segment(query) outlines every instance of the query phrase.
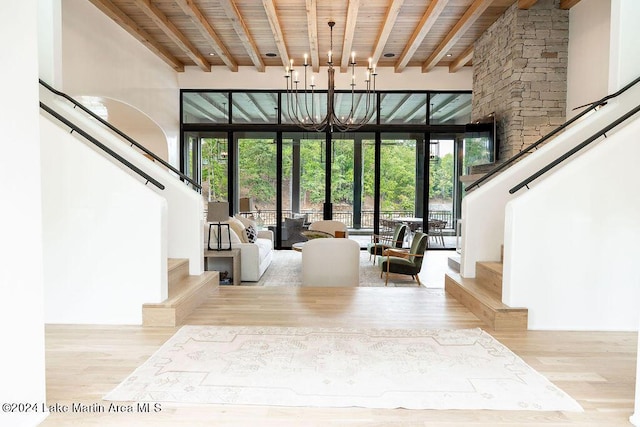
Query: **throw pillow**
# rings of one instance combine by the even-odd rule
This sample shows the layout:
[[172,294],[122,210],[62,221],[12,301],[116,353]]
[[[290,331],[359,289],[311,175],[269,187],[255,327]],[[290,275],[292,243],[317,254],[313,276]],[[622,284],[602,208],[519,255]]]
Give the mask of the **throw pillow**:
[[231,228],[238,236],[243,243],[248,243],[244,230],[245,228],[244,224],[239,220],[237,218],[231,217],[230,217],[228,221],[229,224]]
[[245,217],[241,215],[237,214],[234,217],[241,222],[246,227],[252,226],[256,229],[256,222],[253,218],[253,216],[249,217]]
[[255,243],[257,239],[257,232],[254,226],[249,225],[249,226],[245,228],[245,233],[249,243]]

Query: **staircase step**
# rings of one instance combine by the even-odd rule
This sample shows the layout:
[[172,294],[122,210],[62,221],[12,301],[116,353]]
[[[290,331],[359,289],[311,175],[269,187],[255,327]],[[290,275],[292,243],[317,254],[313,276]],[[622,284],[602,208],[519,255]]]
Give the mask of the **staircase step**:
[[478,285],[487,288],[487,290],[496,294],[499,299],[502,295],[502,287],[503,265],[501,262],[484,261],[484,262],[476,262],[476,281]]
[[460,272],[460,265],[461,259],[460,255],[453,255],[455,256],[450,256],[448,259],[448,266],[452,269],[457,272]]
[[495,331],[514,330],[527,330],[528,326],[528,310],[525,308],[516,308],[505,305],[497,294],[481,285],[476,278],[464,278],[455,273],[447,273],[445,276],[445,290],[460,302],[476,316]]
[[151,303],[143,305],[143,326],[176,326],[182,324],[185,318],[193,312],[210,294],[213,290],[218,288],[219,284],[219,273],[215,271],[208,271],[198,276],[187,276],[175,283],[173,295],[170,295],[168,299],[160,303]]
[[169,258],[167,263],[168,273],[168,294],[169,298],[178,293],[180,289],[180,282],[189,276],[189,259],[181,259]]

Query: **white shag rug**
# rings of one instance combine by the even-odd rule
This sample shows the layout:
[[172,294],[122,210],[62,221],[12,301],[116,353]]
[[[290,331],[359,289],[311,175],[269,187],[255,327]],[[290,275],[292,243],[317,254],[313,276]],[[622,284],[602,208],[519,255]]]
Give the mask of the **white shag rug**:
[[525,363],[520,358],[481,329],[437,330],[261,327],[184,326],[148,360],[106,396],[104,400],[127,401],[327,407],[402,408],[415,409],[467,409],[565,411],[583,411],[578,403]]

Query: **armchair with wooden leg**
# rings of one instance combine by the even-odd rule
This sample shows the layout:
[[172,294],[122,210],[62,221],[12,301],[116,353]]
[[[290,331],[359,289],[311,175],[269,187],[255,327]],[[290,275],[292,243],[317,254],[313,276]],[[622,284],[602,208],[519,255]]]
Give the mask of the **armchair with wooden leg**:
[[389,272],[398,274],[411,275],[417,282],[420,287],[421,285],[418,274],[421,270],[423,257],[428,243],[428,234],[417,232],[414,236],[410,250],[404,250],[392,248],[385,250],[382,256],[378,257],[381,270],[380,278],[386,272],[385,283],[386,287],[388,283]]
[[399,223],[395,223],[393,233],[389,233],[373,234],[371,243],[368,244],[367,249],[370,256],[369,259],[373,256],[373,263],[375,263],[377,256],[382,255],[386,249],[395,248],[402,248],[405,237],[407,235],[409,227],[405,224]]

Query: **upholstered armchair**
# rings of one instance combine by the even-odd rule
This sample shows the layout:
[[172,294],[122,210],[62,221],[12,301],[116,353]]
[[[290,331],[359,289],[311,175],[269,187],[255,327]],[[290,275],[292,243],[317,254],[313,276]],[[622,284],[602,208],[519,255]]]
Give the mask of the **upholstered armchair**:
[[386,272],[385,283],[387,287],[389,273],[394,273],[398,274],[411,275],[417,282],[420,287],[421,285],[418,274],[421,269],[424,252],[428,243],[428,235],[421,232],[415,233],[411,247],[408,251],[391,248],[384,251],[383,255],[378,257],[381,270],[381,275]]
[[342,287],[359,285],[359,268],[360,246],[355,240],[340,238],[320,238],[311,240],[305,243],[302,249],[302,286],[333,286]]
[[375,265],[376,257],[383,254],[384,250],[391,248],[402,248],[404,239],[408,231],[408,227],[406,224],[396,223],[392,233],[380,234],[372,234],[372,241],[368,244],[367,249],[370,261],[373,255],[373,262]]

